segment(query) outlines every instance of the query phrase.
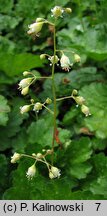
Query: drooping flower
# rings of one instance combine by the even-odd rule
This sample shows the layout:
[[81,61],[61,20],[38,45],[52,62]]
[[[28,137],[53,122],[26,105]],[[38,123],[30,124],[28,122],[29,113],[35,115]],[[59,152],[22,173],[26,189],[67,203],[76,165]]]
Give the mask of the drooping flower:
[[34,176],[35,176],[36,172],[36,168],[34,163],[31,167],[29,167],[27,172],[26,175],[29,181],[31,178],[31,181]]
[[60,175],[60,171],[57,167],[51,166],[51,169],[49,171],[49,178],[51,179],[55,178],[59,178],[61,174]]
[[21,92],[21,94],[25,96],[26,95],[27,95],[29,91],[29,87],[27,86],[28,87],[23,88]]
[[62,54],[60,61],[60,62],[62,69],[66,70],[64,71],[69,71],[70,67],[74,64],[71,64],[69,58],[64,54]]
[[15,152],[13,156],[11,158],[11,163],[16,163],[21,157],[21,155],[20,154]]
[[45,22],[36,22],[28,26],[29,29],[27,33],[31,35],[33,34],[34,35],[38,35],[38,34],[41,30],[44,23]]
[[32,80],[32,78],[25,78],[21,80],[18,85],[19,85],[19,89],[24,89],[24,88],[29,86]]
[[81,96],[76,96],[78,97],[74,97],[75,102],[79,105],[82,105],[85,101],[85,99]]
[[88,107],[86,105],[82,104],[81,109],[81,110],[86,116],[86,117],[90,115],[91,115],[90,111]]
[[26,113],[30,110],[30,105],[25,105],[21,107],[20,108],[20,112],[21,114]]

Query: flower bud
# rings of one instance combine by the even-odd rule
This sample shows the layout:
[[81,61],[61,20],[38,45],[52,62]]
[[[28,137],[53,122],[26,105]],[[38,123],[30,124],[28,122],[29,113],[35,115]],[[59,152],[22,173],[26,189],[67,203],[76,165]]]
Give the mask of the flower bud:
[[74,54],[74,58],[75,62],[80,62],[81,60],[80,56],[78,54]]
[[31,153],[33,154],[31,155],[35,157],[37,155],[35,153]]
[[42,60],[46,58],[46,55],[45,54],[41,54],[40,57],[41,61]]
[[37,102],[34,106],[33,110],[36,111],[38,111],[42,109],[42,104],[39,102]]
[[74,64],[71,64],[69,58],[64,54],[62,54],[62,56],[60,60],[60,62],[62,69],[66,70],[64,71],[69,71],[70,67]]
[[72,92],[72,94],[73,96],[78,94],[78,92],[75,88]]
[[49,98],[47,98],[45,102],[45,103],[50,104],[52,103],[52,100]]
[[20,108],[20,112],[21,114],[26,113],[30,110],[30,105],[25,105],[21,107]]
[[74,98],[74,99],[78,105],[82,105],[85,101],[85,100],[82,96],[78,96]]
[[32,78],[24,78],[26,79],[22,79],[19,84],[18,84],[20,89],[22,89],[30,85],[30,84],[32,80]]
[[44,21],[44,18],[37,18],[36,20],[36,24],[38,22],[40,22]]
[[22,89],[21,94],[23,95],[27,95],[29,91],[29,87],[26,87]]
[[36,158],[38,159],[40,159],[44,156],[40,153],[37,153]]
[[23,76],[25,76],[29,75],[29,72],[28,71],[24,71],[23,74]]
[[31,104],[34,104],[34,99],[29,100],[31,101]]
[[65,8],[65,12],[67,13],[71,13],[72,11],[72,9],[70,8]]
[[35,35],[39,33],[41,30],[44,23],[45,22],[36,22],[28,26],[29,27],[29,31],[26,33],[31,34],[35,34]]
[[91,114],[88,107],[86,105],[82,104],[81,109],[81,110],[86,116],[86,117],[90,115],[91,115]]
[[59,177],[57,178],[59,178],[61,174],[60,175],[60,171],[57,167],[51,166],[51,169],[49,171],[49,176],[51,179]]
[[35,176],[36,172],[36,168],[34,163],[31,167],[29,167],[27,172],[26,175],[29,181],[31,178],[31,181],[34,176]]
[[21,155],[20,154],[15,152],[13,156],[11,158],[11,163],[16,163],[21,157]]
[[42,149],[42,152],[46,152],[46,149]]
[[56,54],[54,59],[54,56],[51,56],[48,58],[52,64],[57,64],[59,60],[58,56]]
[[47,154],[52,154],[53,152],[53,150],[52,149],[48,149],[47,152]]
[[60,6],[55,6],[52,10],[51,8],[52,16],[54,16],[56,18],[61,17],[64,11]]

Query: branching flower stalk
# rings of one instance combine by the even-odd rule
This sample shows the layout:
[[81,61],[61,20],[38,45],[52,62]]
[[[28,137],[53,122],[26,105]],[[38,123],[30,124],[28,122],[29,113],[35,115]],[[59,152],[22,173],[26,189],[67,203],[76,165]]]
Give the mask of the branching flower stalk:
[[[34,24],[29,25],[29,29],[27,33],[34,36],[39,36],[40,30],[41,32],[43,24],[48,24],[52,26],[53,28],[53,39],[54,43],[53,48],[53,56],[49,56],[51,55],[45,53],[40,55],[40,59],[44,59],[47,58],[50,62],[50,66],[52,66],[51,76],[45,77],[47,76],[36,76],[30,71],[25,71],[23,72],[23,76],[28,78],[26,78],[22,79],[19,83],[19,89],[21,90],[21,94],[23,95],[27,95],[29,93],[29,89],[31,85],[35,83],[38,79],[51,79],[52,81],[52,88],[53,100],[52,102],[51,98],[47,98],[44,102],[38,101],[35,102],[34,99],[30,99],[30,104],[27,104],[21,107],[20,108],[21,115],[22,114],[26,113],[32,110],[37,113],[43,109],[43,108],[47,110],[52,116],[53,114],[53,129],[52,144],[52,148],[47,150],[43,149],[41,154],[40,152],[36,154],[32,152],[32,155],[22,154],[17,153],[15,152],[11,158],[11,163],[15,163],[21,159],[22,157],[26,157],[30,158],[34,160],[34,162],[32,166],[28,168],[26,175],[29,180],[33,178],[35,176],[36,172],[36,164],[39,162],[45,164],[48,170],[49,174],[49,178],[51,179],[60,177],[60,171],[57,167],[53,166],[54,162],[54,146],[56,138],[59,144],[59,139],[60,138],[56,137],[59,132],[57,130],[56,118],[57,114],[57,102],[67,99],[72,99],[76,102],[76,106],[80,106],[81,108],[82,113],[84,113],[86,117],[87,116],[91,115],[89,109],[85,104],[85,99],[81,96],[78,95],[78,90],[74,89],[69,96],[64,96],[60,98],[56,98],[55,76],[55,64],[59,65],[59,62],[61,67],[64,71],[69,72],[74,63],[82,61],[79,55],[73,51],[68,50],[60,50],[56,48],[56,22],[58,18],[63,16],[64,13],[70,13],[73,11],[69,8],[63,8],[59,6],[55,6],[51,11],[54,18],[54,22],[53,23],[48,21],[42,18],[37,18]],[[74,61],[75,62],[71,63],[70,60],[66,54],[64,54],[68,52],[71,53],[74,57]],[[48,163],[46,156],[50,155],[51,157],[51,162],[49,161]],[[48,107],[53,101],[53,110],[52,110]]]

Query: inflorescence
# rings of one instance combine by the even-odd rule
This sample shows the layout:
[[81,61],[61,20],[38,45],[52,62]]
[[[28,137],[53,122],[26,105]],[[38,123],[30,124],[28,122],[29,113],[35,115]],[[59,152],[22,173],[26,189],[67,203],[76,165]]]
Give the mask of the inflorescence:
[[[77,63],[81,61],[81,59],[79,55],[73,51],[61,50],[59,50],[55,49],[55,44],[54,46],[54,55],[50,56],[49,54],[44,53],[40,55],[40,59],[42,60],[46,58],[50,61],[50,66],[52,66],[52,76],[44,77],[40,76],[36,76],[32,73],[34,72],[25,71],[23,72],[23,76],[28,78],[26,78],[22,79],[19,83],[19,91],[20,89],[22,95],[26,96],[29,92],[30,86],[36,82],[37,80],[42,79],[48,78],[53,80],[54,65],[60,66],[61,68],[67,72],[72,68],[74,63]],[[32,110],[37,113],[43,109],[44,108],[50,113],[54,116],[54,120],[56,116],[54,115],[54,111],[49,108],[48,106],[52,103],[56,103],[56,102],[70,98],[74,100],[76,102],[76,106],[80,106],[81,108],[82,113],[84,113],[86,117],[87,116],[91,115],[89,108],[87,107],[85,103],[85,99],[81,96],[78,95],[78,90],[74,89],[71,94],[72,95],[60,98],[55,98],[55,96],[53,102],[51,98],[46,98],[45,102],[36,101],[35,103],[34,99],[30,99],[30,104],[27,104],[21,107],[20,108],[20,113],[23,114],[28,112]],[[28,179],[32,179],[35,175],[37,170],[35,165],[39,162],[40,162],[45,164],[48,170],[50,179],[59,178],[61,174],[60,169],[59,169],[45,159],[47,155],[51,155],[54,153],[54,149],[52,145],[52,149],[47,150],[43,150],[43,153],[32,153],[32,155],[20,154],[15,152],[11,158],[11,163],[15,163],[21,159],[22,157],[26,157],[34,159],[35,161],[28,169],[26,173],[26,175]],[[27,33],[30,35],[39,37],[41,31],[44,24],[48,24],[54,27],[55,29],[55,24],[48,21],[43,18],[37,18],[36,21],[28,26],[29,29]],[[68,13],[68,14],[72,12],[72,8],[63,8],[59,6],[55,6],[52,10],[51,8],[52,15],[51,16],[55,18],[56,21],[59,17],[63,17],[64,13]],[[72,53],[74,61],[72,63],[70,60],[66,53],[68,53],[66,52]],[[54,132],[55,130],[57,128],[54,128]],[[55,39],[55,34],[54,37]]]

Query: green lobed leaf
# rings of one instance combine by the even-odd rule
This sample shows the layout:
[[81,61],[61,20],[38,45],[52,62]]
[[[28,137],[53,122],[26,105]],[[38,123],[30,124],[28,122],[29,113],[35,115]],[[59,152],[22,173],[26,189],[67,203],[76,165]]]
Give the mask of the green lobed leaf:
[[[42,146],[43,147],[50,146],[51,148],[53,136],[53,115],[52,117],[47,115],[43,120],[42,118],[36,121],[37,122],[32,122],[30,126],[29,126],[27,131],[28,135],[28,142],[32,144],[38,144]],[[63,129],[58,127],[57,129],[58,131],[58,138],[62,144],[69,140],[72,135],[69,130]],[[41,127],[41,131],[40,129]]]
[[89,190],[95,195],[103,195],[106,199],[107,197],[107,189],[106,191],[107,185],[107,158],[103,153],[99,153],[99,154],[93,156],[92,161],[93,169],[91,175],[87,180],[86,178],[85,184],[83,188],[85,191]]
[[58,43],[62,50],[62,40],[63,42],[63,48],[69,47],[69,50],[71,47],[72,51],[74,49],[76,49],[78,53],[78,50],[84,50],[84,53],[89,57],[98,61],[102,61],[106,59],[107,59],[107,45],[105,35],[104,30],[101,29],[101,25],[96,25],[93,29],[93,24],[90,28],[90,24],[89,21],[87,17],[82,18],[82,23],[80,18],[75,17],[71,19],[69,23],[69,29],[63,29],[59,32],[58,33]]
[[[64,160],[65,166],[68,166],[65,169],[66,174],[77,179],[81,179],[86,178],[87,175],[91,172],[92,166],[89,161],[89,160],[91,157],[93,151],[92,150],[92,144],[90,139],[85,137],[81,137],[81,138],[75,141],[74,140],[69,144],[65,154],[64,155]],[[64,167],[64,164],[63,165]]]
[[0,12],[3,13],[7,13],[8,11],[8,14],[11,10],[13,6],[13,0],[5,0],[5,5],[3,0],[0,0]]
[[5,125],[7,124],[8,118],[8,113],[10,112],[10,108],[7,104],[7,100],[4,96],[0,95],[0,125],[6,126]]
[[0,66],[1,70],[3,70],[7,75],[11,77],[19,74],[22,73],[22,72],[27,70],[27,71],[34,68],[38,67],[42,67],[43,65],[42,61],[41,61],[39,56],[36,55],[36,56],[30,53],[14,54],[4,53],[0,53],[0,60],[1,58]]
[[12,140],[11,139],[18,134],[20,130],[21,132],[21,124],[23,123],[24,119],[26,119],[28,115],[21,115],[20,112],[20,106],[23,105],[24,101],[18,98],[15,98],[13,101],[14,106],[11,108],[11,112],[9,114],[9,119],[7,125],[4,127],[1,126],[0,129],[1,133],[0,134],[0,150],[2,151],[7,149],[11,147],[12,143]]
[[92,83],[92,84],[88,86],[84,86],[80,92],[81,95],[86,99],[87,103],[88,106],[92,115],[84,120],[84,125],[89,128],[89,130],[95,133],[96,137],[100,138],[102,139],[107,138],[107,132],[106,128],[107,124],[107,106],[106,108],[107,100],[106,94],[107,90],[107,86],[105,84],[99,83]]

